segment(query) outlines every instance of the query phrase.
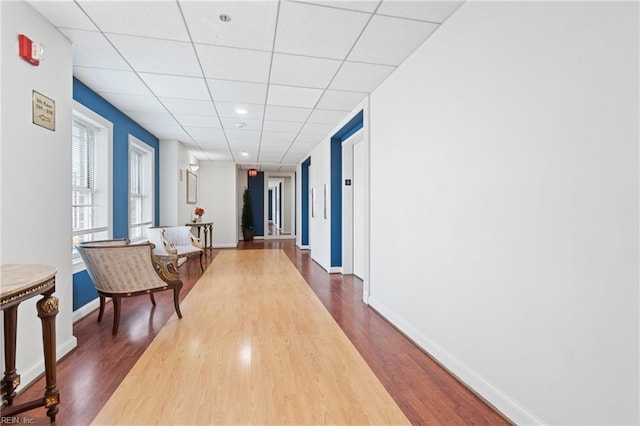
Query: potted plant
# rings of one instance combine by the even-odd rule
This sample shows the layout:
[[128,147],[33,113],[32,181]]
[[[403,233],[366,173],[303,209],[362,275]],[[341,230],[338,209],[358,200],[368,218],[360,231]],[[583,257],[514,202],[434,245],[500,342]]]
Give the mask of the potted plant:
[[254,222],[251,197],[249,190],[245,187],[243,195],[243,201],[241,221],[241,225],[243,236],[244,241],[252,241],[254,236]]

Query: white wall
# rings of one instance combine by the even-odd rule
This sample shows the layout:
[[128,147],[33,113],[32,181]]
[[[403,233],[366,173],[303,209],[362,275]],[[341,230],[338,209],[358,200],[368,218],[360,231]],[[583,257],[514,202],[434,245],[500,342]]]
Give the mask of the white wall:
[[468,3],[464,5],[371,96],[371,304],[516,423],[579,424],[639,424],[639,260],[638,39],[638,3],[552,2]]
[[241,220],[243,200],[244,189],[248,186],[248,181],[247,170],[237,169],[236,176],[236,197],[237,201],[236,205],[237,213],[236,223],[237,235],[237,240],[243,240],[243,236],[241,226]]
[[[0,2],[1,18],[1,101],[0,175],[1,223],[0,230],[1,264],[22,263],[40,263],[54,265],[57,269],[55,295],[60,301],[56,322],[58,358],[76,346],[76,340],[72,333],[71,213],[70,171],[71,167],[72,55],[71,43],[27,4],[22,2]],[[37,316],[35,304],[40,297],[35,297],[21,304],[18,310],[17,354],[17,369],[22,378],[21,389],[44,371],[40,320]],[[55,132],[32,124],[32,89],[55,101]],[[46,46],[45,59],[36,68],[18,57],[17,50],[17,34],[24,34]],[[4,371],[4,357],[2,357],[2,371]]]
[[214,225],[213,246],[217,248],[237,247],[237,204],[236,189],[237,175],[235,163],[229,163],[201,161],[198,173],[198,201],[196,205],[205,209],[204,221],[213,221]]
[[[311,165],[309,168],[309,191],[315,188],[315,216],[309,218],[309,245],[311,252],[311,258],[328,271],[331,269],[331,224],[330,215],[325,219],[323,215],[323,193],[324,185],[327,184],[327,209],[329,213],[331,208],[330,167],[330,141],[328,136],[324,141],[315,148],[311,153]],[[309,201],[309,210],[311,215],[313,201],[310,194]]]
[[196,205],[187,204],[186,200],[186,183],[187,179],[186,175],[191,163],[198,163],[197,159],[193,158],[187,147],[177,140],[160,140],[160,226],[171,226],[183,224],[191,221]]

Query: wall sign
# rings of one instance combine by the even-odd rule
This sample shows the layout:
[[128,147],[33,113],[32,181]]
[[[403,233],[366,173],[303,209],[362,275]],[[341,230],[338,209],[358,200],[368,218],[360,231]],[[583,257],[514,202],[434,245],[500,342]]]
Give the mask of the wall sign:
[[41,94],[34,90],[32,93],[32,120],[33,124],[55,131],[55,101]]

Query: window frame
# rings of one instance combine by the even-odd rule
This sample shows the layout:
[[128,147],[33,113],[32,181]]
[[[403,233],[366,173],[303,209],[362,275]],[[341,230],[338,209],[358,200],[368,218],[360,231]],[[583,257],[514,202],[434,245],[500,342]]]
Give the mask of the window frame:
[[[128,176],[128,233],[129,239],[133,242],[139,242],[147,239],[145,229],[154,225],[155,217],[155,148],[142,141],[129,133],[128,144],[128,158],[127,162]],[[132,193],[132,152],[142,155],[143,176],[138,176],[138,181],[143,187],[142,194]],[[133,223],[132,200],[134,196],[138,196],[141,200],[140,205],[142,208],[142,218],[140,222]],[[134,238],[134,231],[139,228],[141,229],[140,235]]]
[[[113,136],[113,123],[93,111],[80,103],[74,100],[72,108],[72,127],[74,120],[94,129],[94,151],[93,155],[94,167],[94,174],[98,189],[93,191],[94,200],[92,204],[100,206],[106,219],[98,226],[93,226],[90,230],[74,231],[72,221],[70,229],[71,238],[77,235],[86,235],[91,233],[106,232],[106,238],[112,238],[113,232],[113,209],[112,205],[113,193],[113,162],[112,158]],[[72,273],[82,272],[86,268],[76,249],[72,247]],[[71,185],[71,206],[73,206],[73,181]]]

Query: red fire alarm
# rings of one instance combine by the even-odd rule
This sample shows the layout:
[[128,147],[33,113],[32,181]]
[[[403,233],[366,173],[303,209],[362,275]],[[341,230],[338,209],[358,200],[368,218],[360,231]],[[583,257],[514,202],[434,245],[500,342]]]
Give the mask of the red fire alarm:
[[254,177],[258,175],[258,170],[253,168],[251,169],[249,169],[248,173],[249,177]]
[[41,43],[34,42],[26,36],[22,34],[18,34],[19,48],[19,56],[23,58],[26,61],[35,66],[38,66],[43,55],[44,51],[44,47]]

